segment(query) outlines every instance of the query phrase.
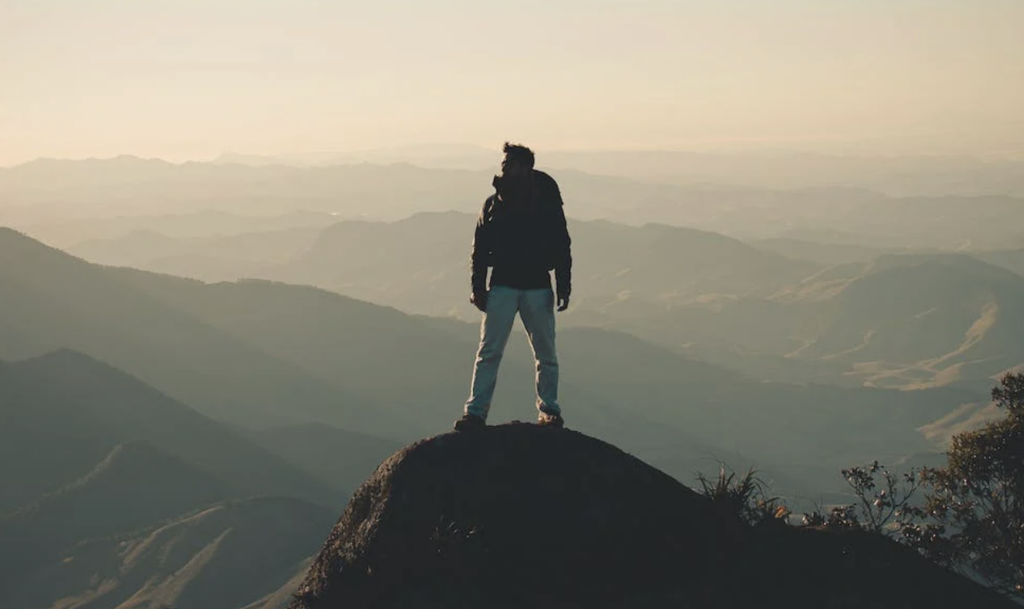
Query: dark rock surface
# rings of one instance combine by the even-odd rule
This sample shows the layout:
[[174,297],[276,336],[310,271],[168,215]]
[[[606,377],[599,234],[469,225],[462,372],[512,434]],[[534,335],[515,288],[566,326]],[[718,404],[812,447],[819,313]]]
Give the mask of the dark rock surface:
[[485,608],[646,607],[894,607],[1003,606],[1003,600],[968,581],[934,566],[907,549],[881,537],[860,533],[837,533],[778,526],[752,528],[725,514],[683,484],[608,444],[573,431],[510,423],[475,432],[445,434],[413,444],[390,457],[355,494],[298,590],[292,609],[475,607]]

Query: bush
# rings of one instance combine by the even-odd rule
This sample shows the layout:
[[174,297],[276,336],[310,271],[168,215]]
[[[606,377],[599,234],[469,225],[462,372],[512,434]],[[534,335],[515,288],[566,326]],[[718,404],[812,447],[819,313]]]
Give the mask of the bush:
[[759,525],[769,523],[785,523],[791,511],[776,497],[771,497],[768,492],[768,485],[756,476],[756,469],[748,469],[746,473],[738,477],[735,471],[728,468],[723,464],[714,480],[707,478],[702,472],[697,475],[702,494],[724,510],[735,515],[750,525]]
[[918,514],[910,502],[923,481],[922,471],[913,469],[900,476],[875,460],[872,464],[844,469],[841,473],[857,498],[856,503],[832,508],[827,518],[817,511],[810,514],[804,514],[803,524],[814,525],[856,527],[880,533],[900,531]]
[[926,470],[925,475],[929,490],[924,508],[918,512],[921,522],[905,531],[906,540],[938,561],[961,569],[986,581],[994,587],[1018,596],[1024,596],[1024,374],[1008,374],[1001,379],[1001,385],[992,390],[992,401],[1007,413],[1005,418],[987,425],[982,429],[954,436],[945,467]]

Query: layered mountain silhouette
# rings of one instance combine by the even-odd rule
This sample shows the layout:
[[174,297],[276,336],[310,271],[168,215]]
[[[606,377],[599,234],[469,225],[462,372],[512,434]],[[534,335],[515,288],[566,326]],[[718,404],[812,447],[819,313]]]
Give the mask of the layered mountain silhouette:
[[794,330],[794,338],[802,335],[806,342],[789,353],[792,357],[833,361],[848,364],[857,375],[874,385],[908,387],[955,383],[962,380],[983,380],[1023,363],[1024,352],[1017,338],[1024,330],[1016,313],[1024,304],[1024,277],[963,254],[886,255],[866,264],[837,267],[807,280],[795,288],[776,295],[776,300],[796,302],[798,308],[814,314],[814,322]]
[[878,535],[791,528],[775,522],[752,528],[668,476],[608,444],[572,431],[521,424],[488,428],[474,433],[451,433],[419,442],[394,455],[360,488],[333,529],[297,593],[292,609],[359,607],[707,607],[784,606],[796,608],[859,607],[1013,606],[994,593],[931,564],[914,552]]
[[1024,276],[1024,249],[1010,249],[1006,250],[997,250],[977,252],[972,255],[990,264],[1008,269],[1019,275]]
[[[54,605],[73,607],[117,607],[130,598],[173,605],[177,595],[186,594],[198,607],[222,608],[228,596],[236,609],[265,598],[265,608],[283,606],[305,559],[316,549],[317,521],[328,524],[332,506],[338,506],[373,468],[372,439],[338,433],[320,438],[303,430],[267,430],[261,443],[248,432],[230,429],[157,392],[131,376],[80,353],[64,350],[33,359],[0,364],[0,479],[4,479],[0,507],[0,607],[19,609]],[[268,498],[243,509],[226,509],[213,528],[193,527],[195,511],[231,508],[225,503],[255,496]],[[332,476],[320,478],[294,444],[304,438],[310,451],[330,445],[320,456],[331,459]],[[150,558],[136,561],[126,549],[136,545]],[[306,537],[294,535],[296,528],[307,531]],[[348,447],[328,443],[352,441]]]
[[[1000,271],[1019,269],[1017,250],[958,253],[896,251],[852,245],[829,245],[784,239],[746,244],[718,234],[661,225],[635,227],[597,221],[573,223],[577,286],[572,313],[565,318],[565,325],[615,327],[702,359],[730,364],[761,378],[910,388],[961,383],[982,389],[993,376],[1024,361],[1018,346],[996,344],[1004,333],[1005,312],[1015,307],[1013,294],[1024,282],[1019,275]],[[421,214],[396,222],[342,222],[323,230],[308,251],[285,264],[252,271],[255,275],[288,282],[308,284],[415,313],[476,319],[476,310],[455,295],[465,293],[467,237],[471,232],[472,216],[457,213]],[[195,277],[235,279],[230,258],[209,264],[193,256],[198,266],[174,271]],[[976,340],[975,322],[985,326],[998,309],[1003,318],[982,341]],[[417,256],[405,255],[407,246],[415,247]]]
[[40,495],[57,490],[87,475],[116,445],[142,440],[161,452],[181,460],[217,478],[234,497],[255,494],[283,494],[331,504],[339,497],[279,456],[155,390],[127,374],[81,353],[64,350],[33,359],[0,366],[0,452],[0,468],[4,482],[0,511],[15,510]]
[[[148,607],[282,609],[302,581],[337,509],[369,474],[308,576],[300,604],[328,599],[422,605],[745,606],[786,601],[795,606],[957,604],[992,607],[996,601],[877,537],[781,527],[748,529],[685,488],[696,472],[754,464],[785,501],[847,502],[839,469],[876,458],[892,464],[938,463],[951,433],[975,427],[993,413],[985,398],[994,374],[1024,364],[1015,312],[1023,308],[1021,202],[1011,196],[885,196],[833,180],[839,161],[816,159],[815,190],[788,191],[652,178],[655,165],[680,156],[652,155],[641,179],[555,170],[568,206],[577,262],[573,308],[559,319],[563,403],[571,429],[610,439],[683,483],[581,433],[517,424],[491,428],[476,436],[444,435],[421,442],[378,464],[406,442],[448,428],[461,409],[478,335],[478,314],[466,301],[468,240],[492,170],[425,169],[408,164],[336,166],[326,157],[305,168],[271,163],[171,163],[127,157],[82,162],[46,160],[0,171],[0,221],[95,262],[90,263],[0,227],[0,605],[3,609]],[[507,352],[491,422],[533,418],[533,364],[525,339],[518,335]],[[892,167],[919,167],[917,176],[874,176],[904,193],[952,175],[945,161],[892,160]],[[1002,164],[985,180],[985,191],[1020,181]],[[930,584],[911,598],[898,578]],[[601,166],[615,156],[596,155],[580,170]],[[868,580],[882,600],[852,586]]]
[[869,261],[829,267],[766,297],[757,296],[689,305],[633,316],[592,315],[592,322],[609,324],[651,341],[764,378],[786,378],[907,389],[955,385],[980,389],[990,385],[992,378],[1024,362],[1024,347],[1014,338],[1022,333],[1016,314],[1024,302],[1024,277],[965,254],[885,254]]
[[750,244],[761,250],[773,252],[795,260],[800,260],[821,265],[831,266],[856,262],[866,262],[888,252],[889,250],[852,243],[818,242],[786,237],[753,240]]
[[[40,160],[0,171],[0,222],[49,232],[54,223],[71,218],[174,214],[209,211],[269,216],[304,210],[339,214],[343,218],[366,216],[375,220],[396,220],[420,211],[478,211],[498,162],[496,154],[492,170],[425,169],[408,163],[343,165],[307,168],[272,165],[253,168],[236,164],[193,163],[173,164],[158,160],[129,157],[85,161]],[[937,192],[1007,193],[999,196],[889,196],[866,190],[880,182],[849,179],[838,183],[820,182],[783,189],[735,185],[725,176],[679,180],[679,176],[638,179],[601,175],[560,168],[553,153],[550,163],[540,158],[541,165],[552,170],[571,206],[570,217],[633,223],[656,223],[699,228],[742,238],[796,237],[800,229],[822,234],[839,230],[859,236],[860,243],[880,247],[933,247],[1020,248],[1024,243],[1020,198],[1023,193],[1016,164],[1010,163],[991,176],[966,189],[956,182]],[[945,177],[956,171],[955,166],[939,161]],[[891,188],[895,194],[935,189]],[[593,169],[614,170],[614,164],[588,164]],[[861,160],[849,160],[855,176]],[[762,157],[757,164],[760,171],[769,166]]]
[[[690,184],[695,183],[732,184],[766,188],[800,188],[858,184],[892,194],[1017,192],[1024,193],[1024,184],[1020,180],[1021,161],[1011,159],[978,159],[962,156],[917,156],[909,155],[873,157],[799,153],[765,152],[717,154],[688,151],[544,151],[545,164],[562,169],[573,169],[602,175],[652,179],[664,183]],[[350,152],[328,152],[267,156],[226,153],[215,159],[215,163],[260,166],[280,164],[301,167],[351,163],[411,163],[425,167],[450,168],[486,168],[494,165],[497,151],[477,146],[438,143]]]
[[81,539],[109,535],[117,532],[136,529],[229,498],[229,489],[225,482],[180,459],[161,452],[146,442],[132,441],[117,446],[85,476],[3,517],[2,524],[6,532],[29,537],[37,548],[44,545],[62,549]]
[[[631,298],[663,307],[711,293],[744,294],[765,291],[802,279],[819,267],[761,251],[736,240],[717,234],[665,225],[628,226],[602,221],[576,221],[572,227],[577,306],[601,309],[620,305]],[[395,223],[365,222],[343,222],[324,230],[306,254],[279,268],[266,271],[267,278],[313,285],[421,314],[450,314],[458,304],[463,315],[469,311],[467,304],[452,297],[465,292],[467,259],[475,217],[467,214],[447,213],[439,214],[418,214]],[[414,247],[417,255],[410,257],[402,245]]]
[[13,207],[8,217],[20,224],[51,225],[53,221],[68,218],[176,214],[211,211],[252,216],[274,216],[299,211],[337,213],[347,218],[360,216],[370,209],[383,219],[397,219],[418,210],[443,210],[455,207],[469,212],[480,205],[479,184],[489,184],[488,172],[457,170],[429,170],[406,164],[380,165],[360,164],[307,169],[281,166],[254,167],[193,162],[178,164],[123,155],[117,158],[76,161],[44,158],[0,172],[0,208]]
[[[171,261],[183,251],[190,256],[216,253],[218,262],[224,263],[222,255],[242,253],[247,257],[262,255],[243,246],[250,239],[265,239],[279,243],[268,247],[268,251],[278,251],[291,243],[289,236],[301,235],[302,231],[322,229],[338,222],[339,217],[329,212],[292,211],[280,214],[250,215],[206,209],[192,212],[176,210],[149,213],[143,212],[112,216],[100,214],[83,216],[76,213],[55,212],[40,219],[26,218],[18,221],[19,213],[28,214],[31,207],[0,210],[0,218],[8,218],[3,223],[15,226],[49,245],[71,250],[83,247],[83,254],[96,257],[98,263],[129,256],[134,260],[151,260],[169,256]],[[147,236],[157,240],[156,248],[146,240]]]
[[[252,346],[244,337],[236,337],[173,307],[128,280],[127,274],[87,263],[8,230],[0,230],[0,283],[4,288],[0,299],[7,314],[0,321],[0,358],[20,359],[67,347],[84,352],[125,370],[161,391],[216,417],[230,411],[252,423],[287,424],[315,419],[327,410],[338,420],[350,414],[355,420],[363,414],[366,402],[346,393],[342,388]],[[166,278],[164,284],[188,286],[186,282]],[[351,428],[359,428],[360,421],[351,420]]]
[[153,230],[135,230],[118,238],[87,240],[68,249],[70,253],[100,264],[132,267],[170,274],[193,277],[207,281],[233,280],[241,277],[258,276],[266,267],[275,266],[304,254],[321,232],[316,228],[296,228],[234,234],[221,237],[207,237],[175,239]]
[[[49,563],[57,562],[61,553],[83,540],[100,538],[123,532],[135,531],[231,497],[228,484],[181,460],[167,455],[142,442],[131,442],[117,446],[85,476],[13,512],[0,516],[0,589],[15,591],[23,589],[23,581]],[[21,469],[32,472],[32,462],[22,461]]]
[[82,541],[22,579],[18,584],[0,587],[0,603],[13,609],[59,606],[71,609],[104,609],[171,606],[201,609],[280,609],[286,605],[319,542],[333,519],[332,510],[290,498],[256,498],[221,503],[139,530]]
[[[466,389],[479,329],[472,325],[441,323],[313,288],[258,281],[214,284],[89,264],[10,231],[0,233],[0,298],[6,315],[0,320],[0,357],[18,359],[67,346],[110,363],[172,398],[217,419],[254,429],[321,422],[343,430],[403,442],[435,432],[458,414]],[[940,449],[916,430],[984,397],[980,391],[888,392],[763,383],[716,366],[694,361],[619,332],[575,327],[561,332],[560,347],[566,365],[561,397],[566,404],[587,404],[571,413],[577,429],[615,437],[624,446],[684,476],[715,466],[715,458],[772,468],[775,463],[816,469],[804,478],[810,484],[836,485],[835,472],[854,461]],[[495,417],[533,417],[533,364],[524,338],[512,341],[502,372]],[[828,449],[826,458],[805,442],[808,438]],[[110,445],[96,449],[91,462],[99,461]],[[715,445],[723,437],[729,446]]]
[[[0,321],[2,354],[13,359],[65,344],[94,355],[208,415],[252,428],[322,422],[343,429],[404,442],[431,433],[460,409],[479,330],[472,325],[441,323],[311,288],[256,281],[214,284],[88,264],[10,232],[7,250],[18,254],[23,262],[10,270],[0,265],[0,279],[13,287],[1,297],[26,302]],[[792,455],[793,424],[786,417],[828,409],[839,419],[818,416],[805,419],[807,432],[827,446],[844,446],[851,426],[886,430],[853,450],[858,460],[880,456],[894,446],[913,453],[934,449],[916,430],[983,396],[983,392],[865,392],[762,383],[731,371],[694,361],[620,333],[581,328],[562,330],[560,344],[567,372],[562,392],[566,403],[588,404],[573,415],[578,429],[616,437],[625,446],[685,476],[714,465],[715,457],[742,462],[751,458],[769,469],[773,462],[809,461],[823,469],[812,479],[836,482],[835,471],[848,465],[844,451],[829,462],[809,453]],[[498,403],[522,405],[522,410],[495,411],[495,416],[532,417],[532,364],[525,339],[512,341],[499,384]],[[730,447],[714,446],[710,438],[729,437]]]
[[[866,263],[885,254],[911,254],[915,253],[936,254],[948,253],[941,250],[914,251],[907,249],[890,249],[871,247],[850,243],[834,243],[810,241],[792,238],[759,239],[750,244],[760,249],[776,253],[792,259],[831,266],[860,262]],[[1002,267],[1024,277],[1024,249],[1015,249],[961,249],[958,253],[965,253],[991,265]]]
[[[446,315],[455,312],[468,317],[474,309],[454,295],[465,292],[467,256],[476,216],[454,212],[422,213],[394,222],[342,221],[319,232],[314,241],[307,231],[286,231],[197,240],[179,240],[137,231],[114,240],[85,242],[68,250],[93,262],[132,267],[202,279],[232,280],[251,276],[322,287],[343,294],[423,314]],[[629,298],[666,306],[709,294],[731,295],[764,292],[802,279],[821,267],[768,253],[722,235],[663,225],[629,226],[602,221],[574,222],[572,231],[579,287],[577,301],[592,309],[620,305]],[[298,252],[301,239],[309,239],[305,251]],[[417,255],[409,257],[406,247],[414,247]]]

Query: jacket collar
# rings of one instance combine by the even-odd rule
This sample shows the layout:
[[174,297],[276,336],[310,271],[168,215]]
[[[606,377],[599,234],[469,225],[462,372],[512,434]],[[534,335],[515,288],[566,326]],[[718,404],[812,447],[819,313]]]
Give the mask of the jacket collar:
[[527,193],[532,195],[534,183],[532,173],[530,177],[520,184],[508,182],[503,176],[495,175],[492,181],[492,184],[500,200],[516,199]]

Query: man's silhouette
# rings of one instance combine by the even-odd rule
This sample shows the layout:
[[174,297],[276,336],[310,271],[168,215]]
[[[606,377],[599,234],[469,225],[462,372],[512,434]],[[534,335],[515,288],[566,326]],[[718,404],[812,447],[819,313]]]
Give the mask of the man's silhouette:
[[[474,368],[470,396],[465,405],[464,416],[454,424],[457,430],[476,429],[485,425],[496,383],[499,365],[517,313],[524,325],[535,357],[538,422],[544,425],[563,426],[558,396],[558,364],[555,346],[555,307],[562,312],[568,307],[571,288],[571,262],[570,241],[560,193],[556,181],[547,174],[534,169],[534,153],[527,147],[505,142],[501,174],[493,179],[495,193],[486,200],[477,222],[472,250],[471,301],[483,314],[481,337]],[[552,290],[550,270],[555,270],[557,292]],[[492,267],[488,291],[487,267]]]

